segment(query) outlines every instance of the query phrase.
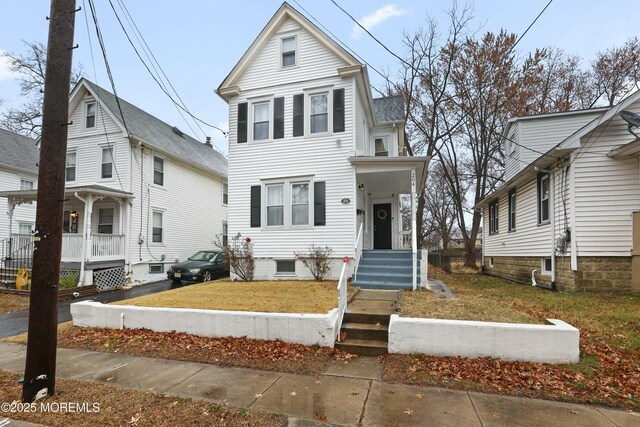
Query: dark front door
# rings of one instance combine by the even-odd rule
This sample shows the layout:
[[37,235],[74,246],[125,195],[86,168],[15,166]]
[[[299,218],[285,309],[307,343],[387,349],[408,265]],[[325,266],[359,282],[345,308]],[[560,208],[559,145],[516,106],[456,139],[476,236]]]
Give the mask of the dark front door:
[[391,203],[385,203],[383,204],[374,204],[373,207],[374,229],[374,249],[392,249],[392,236],[391,213]]

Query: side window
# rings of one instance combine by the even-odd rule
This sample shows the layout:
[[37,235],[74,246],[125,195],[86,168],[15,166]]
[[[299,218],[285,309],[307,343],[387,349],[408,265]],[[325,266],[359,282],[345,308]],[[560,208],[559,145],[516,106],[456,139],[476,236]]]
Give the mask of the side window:
[[253,104],[253,140],[264,140],[269,139],[269,102],[267,101]]
[[153,165],[153,180],[154,184],[162,186],[164,185],[164,159],[155,155],[153,159],[154,160]]
[[85,125],[87,129],[91,128],[95,128],[96,116],[96,103],[94,102],[90,102],[86,104]]
[[101,149],[101,178],[105,179],[112,178],[113,174],[113,151],[111,147],[106,147]]
[[152,222],[153,220],[152,237],[152,243],[163,243],[163,212],[159,211],[153,211],[153,215]]
[[389,143],[389,138],[387,137],[377,137],[375,138],[374,139],[374,144],[375,156],[387,156],[389,155],[389,151],[388,147]]
[[543,223],[549,221],[550,197],[550,181],[549,174],[545,173],[538,176],[538,223]]
[[65,179],[67,182],[71,182],[76,181],[76,173],[77,155],[77,151],[69,151],[66,156],[66,160]]

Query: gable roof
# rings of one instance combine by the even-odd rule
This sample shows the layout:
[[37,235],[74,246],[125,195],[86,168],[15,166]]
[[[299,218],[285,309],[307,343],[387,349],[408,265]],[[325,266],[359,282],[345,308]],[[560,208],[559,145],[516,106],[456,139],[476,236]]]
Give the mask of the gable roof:
[[217,94],[227,100],[224,95],[227,90],[232,89],[246,68],[269,40],[275,33],[280,24],[287,19],[292,19],[345,62],[349,66],[358,65],[362,65],[359,61],[304,16],[285,1],[272,17],[237,63],[225,78],[216,91]]
[[405,108],[404,97],[401,95],[394,95],[392,96],[373,99],[373,104],[376,124],[390,123],[395,122],[404,122],[405,118]]
[[4,129],[0,129],[0,165],[4,166],[8,168],[38,174],[39,151],[36,140]]
[[[186,134],[179,135],[174,131],[174,127],[166,123],[123,99],[119,98],[126,125],[132,137],[151,147],[194,166],[223,177],[227,177],[227,160],[223,154]],[[84,87],[101,102],[108,112],[120,126],[124,128],[124,124],[122,120],[115,96],[105,89],[83,77],[72,92],[72,102],[78,102],[76,98],[80,92],[79,88]]]

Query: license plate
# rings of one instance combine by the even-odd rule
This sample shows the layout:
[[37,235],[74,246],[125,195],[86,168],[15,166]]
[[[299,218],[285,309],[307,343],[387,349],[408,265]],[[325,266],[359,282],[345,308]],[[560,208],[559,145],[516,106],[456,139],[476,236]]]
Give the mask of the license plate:
[[180,272],[176,272],[175,274],[174,272],[174,276],[175,278],[179,278],[181,277],[181,273]]

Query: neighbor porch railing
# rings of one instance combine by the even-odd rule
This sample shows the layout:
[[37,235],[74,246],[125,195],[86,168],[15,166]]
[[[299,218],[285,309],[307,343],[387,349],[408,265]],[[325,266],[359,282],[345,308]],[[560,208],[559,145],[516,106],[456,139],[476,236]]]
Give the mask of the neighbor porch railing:
[[124,252],[125,242],[124,235],[104,234],[92,234],[91,238],[92,240],[92,246],[91,257],[96,259],[101,258],[111,258],[120,256],[124,256]]
[[411,230],[405,230],[401,231],[401,248],[406,249],[411,249],[412,247],[412,235]]
[[360,225],[358,234],[357,235],[356,244],[354,254],[355,252],[354,259],[354,269],[353,280],[355,281],[357,273],[358,266],[362,255],[363,247],[363,236],[364,220]]
[[335,333],[336,333],[336,340],[340,343],[340,332],[342,323],[346,309],[347,305],[348,286],[347,275],[348,269],[349,257],[343,257],[343,264],[337,288],[338,294],[338,316]]
[[78,261],[82,259],[82,243],[83,237],[81,234],[71,233],[64,233],[62,237],[62,261]]

